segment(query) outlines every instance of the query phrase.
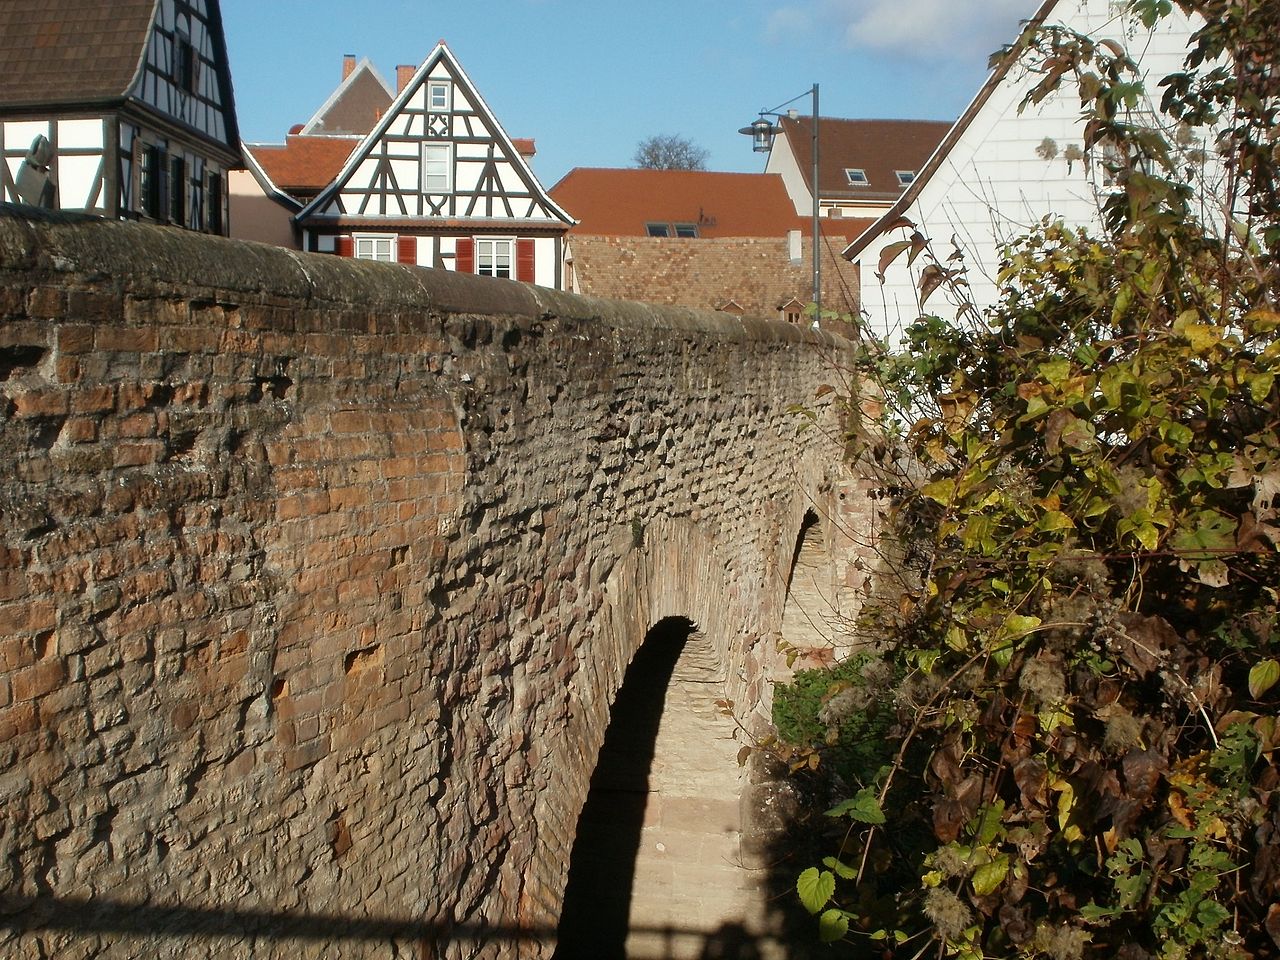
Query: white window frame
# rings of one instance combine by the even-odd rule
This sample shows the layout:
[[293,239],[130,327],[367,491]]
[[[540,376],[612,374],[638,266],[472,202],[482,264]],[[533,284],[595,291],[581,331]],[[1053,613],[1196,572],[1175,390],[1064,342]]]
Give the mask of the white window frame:
[[910,185],[914,182],[916,175],[915,171],[905,170],[895,170],[895,174],[900,186],[906,187]]
[[[517,243],[514,237],[486,237],[474,237],[474,268],[477,275],[515,279],[517,270],[516,257]],[[502,272],[499,262],[499,245],[505,246],[506,256],[506,273]]]
[[[427,108],[430,113],[450,112],[452,105],[452,85],[449,81],[441,80],[428,80],[427,87]],[[441,104],[436,103],[436,91],[441,91],[443,95]]]
[[849,186],[858,187],[869,186],[869,181],[864,168],[845,168],[844,172]]
[[357,233],[352,235],[353,243],[353,256],[357,259],[370,260],[380,262],[396,262],[398,235],[394,234],[383,234]]
[[[454,165],[454,145],[450,142],[432,142],[423,143],[421,153],[421,190],[424,195],[452,194],[454,187],[453,169]],[[443,175],[430,172],[430,166],[444,164]],[[429,153],[437,155],[429,160]],[[433,177],[440,178],[433,181]]]

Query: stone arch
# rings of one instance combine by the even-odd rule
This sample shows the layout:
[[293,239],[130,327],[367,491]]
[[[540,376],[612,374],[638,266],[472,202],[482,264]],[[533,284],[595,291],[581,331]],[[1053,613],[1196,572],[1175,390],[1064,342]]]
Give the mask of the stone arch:
[[556,960],[624,959],[635,890],[637,863],[653,779],[658,737],[671,681],[695,624],[681,617],[668,617],[652,626],[627,671],[612,706],[610,722],[592,773],[589,792],[578,820],[558,930]]
[[796,537],[786,584],[780,628],[781,639],[786,648],[797,652],[796,665],[800,667],[831,663],[836,658],[842,646],[842,636],[847,633],[844,615],[842,611],[832,554],[828,546],[831,525],[822,523],[816,511],[810,507],[805,512]]

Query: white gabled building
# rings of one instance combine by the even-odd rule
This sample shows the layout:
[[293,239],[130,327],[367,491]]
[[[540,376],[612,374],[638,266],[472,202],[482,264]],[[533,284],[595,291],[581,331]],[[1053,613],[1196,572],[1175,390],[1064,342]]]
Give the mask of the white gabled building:
[[305,250],[409,263],[527,281],[561,289],[564,236],[574,220],[548,196],[522,155],[532,149],[526,140],[520,146],[508,136],[443,40],[415,71],[402,71],[397,95],[384,115],[355,148],[337,175],[296,216]]
[[220,234],[228,233],[226,178],[242,161],[220,9],[217,0],[48,0],[42,4],[0,3],[0,200],[173,225]]
[[[878,276],[882,253],[893,244],[909,239],[917,229],[931,241],[933,252],[945,262],[954,245],[963,251],[964,275],[976,305],[983,309],[997,301],[997,275],[1005,244],[1026,233],[1046,215],[1076,226],[1097,223],[1100,200],[1113,188],[1103,164],[1086,162],[1082,155],[1084,120],[1079,94],[1069,74],[1056,93],[1019,111],[1025,96],[1042,78],[1011,57],[998,66],[899,200],[844,251],[846,259],[859,263],[862,279],[862,310],[869,334],[893,340],[922,313],[953,315],[956,307],[939,288],[922,307],[918,291],[924,256],[909,265],[907,254],[900,255]],[[1192,28],[1190,22],[1175,12],[1148,31],[1120,0],[1045,0],[1029,22],[1038,25],[1060,24],[1095,38],[1120,41],[1148,78],[1146,102],[1135,111],[1134,122],[1157,123],[1160,78],[1181,70]],[[1188,157],[1205,148],[1203,133],[1188,145]]]

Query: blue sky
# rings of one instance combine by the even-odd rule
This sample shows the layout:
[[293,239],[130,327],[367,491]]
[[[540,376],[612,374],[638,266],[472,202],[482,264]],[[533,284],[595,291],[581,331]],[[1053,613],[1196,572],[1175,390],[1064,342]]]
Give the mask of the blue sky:
[[1039,0],[499,0],[221,0],[242,135],[248,142],[281,142],[290,126],[306,121],[340,81],[341,57],[348,53],[369,58],[392,86],[396,64],[420,64],[439,39],[445,39],[510,136],[536,139],[534,170],[548,188],[575,166],[629,167],[637,142],[653,134],[683,135],[709,151],[709,169],[755,172],[764,162],[737,131],[762,110],[803,94],[794,106],[807,113],[811,84],[818,82],[823,116],[955,119],[986,76],[987,54],[1016,36],[1019,21],[1033,14]]

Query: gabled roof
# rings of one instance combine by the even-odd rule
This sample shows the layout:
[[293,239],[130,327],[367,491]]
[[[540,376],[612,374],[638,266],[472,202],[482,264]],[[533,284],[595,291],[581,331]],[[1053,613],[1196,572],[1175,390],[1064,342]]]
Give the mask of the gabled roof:
[[275,186],[286,193],[311,196],[332,182],[360,141],[354,138],[290,135],[285,144],[245,144],[245,152],[252,157]]
[[807,229],[812,221],[797,215],[780,175],[668,170],[588,168],[575,168],[550,190],[551,196],[579,221],[570,234],[601,236],[647,236],[647,223],[697,223],[700,237],[783,237],[791,229]]
[[300,132],[305,135],[349,135],[362,136],[368,133],[387,111],[395,96],[392,89],[376,70],[368,58],[364,58],[352,70],[304,126]]
[[493,112],[442,39],[401,89],[381,119],[352,152],[336,176],[296,217],[300,222],[324,207],[343,186],[359,164],[370,152],[437,64],[443,61],[455,82],[465,89],[468,99],[473,103],[504,153],[507,160],[538,196],[551,214],[567,225],[574,221],[548,194]]
[[[819,123],[819,197],[857,200],[894,200],[903,192],[903,185],[896,176],[898,171],[919,173],[952,124],[948,121],[863,119],[845,119],[821,117]],[[782,117],[780,124],[808,187],[812,192],[812,117]],[[851,186],[845,171],[850,168],[865,171],[867,186]]]
[[[0,107],[21,109],[113,107],[128,101],[142,75],[161,0],[0,0]],[[240,140],[219,0],[206,0],[208,24],[221,94],[220,110],[226,128],[215,142],[238,153]]]
[[5,0],[0,5],[0,102],[9,107],[67,103],[90,104],[116,102],[125,99],[142,66],[151,34],[157,0]]
[[843,255],[848,260],[855,260],[869,244],[900,221],[930,179],[942,165],[947,155],[963,135],[1017,62],[1033,34],[1047,19],[1057,4],[1057,0],[1044,0],[1037,12],[1024,25],[1018,39],[998,63],[961,116],[951,127],[910,185],[887,212],[872,224],[844,250]]

